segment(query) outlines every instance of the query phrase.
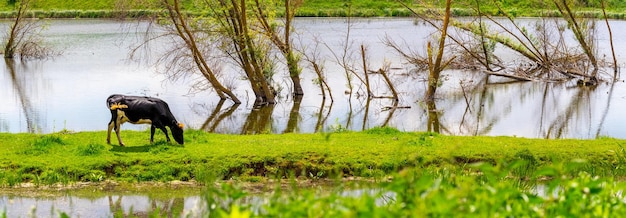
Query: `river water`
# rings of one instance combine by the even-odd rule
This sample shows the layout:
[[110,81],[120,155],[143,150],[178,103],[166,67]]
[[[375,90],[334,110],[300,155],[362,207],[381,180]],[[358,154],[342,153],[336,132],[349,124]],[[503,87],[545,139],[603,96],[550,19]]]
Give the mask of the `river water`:
[[[383,44],[382,39],[388,37],[410,44],[416,50],[423,50],[432,30],[407,18],[387,18],[355,19],[351,21],[349,54],[359,63],[358,50],[361,43],[367,47],[370,69],[378,69],[387,61],[393,69],[390,74],[400,96],[398,106],[407,108],[392,110],[393,102],[385,98],[368,101],[363,97],[357,97],[364,89],[356,90],[352,97],[346,94],[346,81],[343,70],[338,67],[328,48],[340,49],[347,33],[348,22],[344,19],[326,18],[299,18],[296,22],[300,43],[311,47],[316,39],[324,42],[319,47],[334,99],[332,106],[327,100],[324,105],[312,71],[304,64],[302,79],[305,95],[299,104],[295,104],[289,93],[288,77],[283,74],[275,77],[276,83],[283,87],[278,103],[272,107],[258,109],[253,106],[253,95],[238,71],[228,72],[231,86],[236,87],[235,92],[244,103],[240,105],[221,104],[215,93],[191,89],[199,78],[192,77],[169,80],[161,66],[150,64],[156,54],[169,44],[154,42],[139,61],[129,59],[129,50],[142,41],[148,23],[90,19],[45,20],[44,42],[62,54],[41,60],[13,61],[0,61],[0,101],[0,132],[22,132],[49,133],[63,130],[76,131],[97,131],[106,129],[110,116],[104,100],[113,93],[159,97],[168,102],[174,115],[189,128],[231,134],[333,131],[342,128],[358,131],[384,125],[407,131],[426,131],[429,113],[421,103],[426,88],[425,77],[414,73],[401,57]],[[613,83],[603,82],[593,89],[576,87],[575,81],[563,83],[534,82],[490,84],[482,73],[454,70],[445,71],[443,86],[438,92],[437,106],[442,133],[454,135],[504,135],[537,138],[595,138],[599,136],[626,138],[626,116],[621,115],[626,109],[626,86],[623,80]],[[63,211],[74,217],[108,217],[120,209],[125,213],[147,211],[155,206],[170,208],[177,214],[192,212],[201,202],[198,195],[156,201],[148,195],[132,193],[89,198],[80,197],[69,194],[51,197],[30,197],[7,195],[0,197],[0,207],[6,208],[8,217],[26,216],[30,213],[40,217]],[[607,30],[598,27],[598,49],[601,57],[610,57]],[[626,63],[626,40],[615,40],[618,64]],[[626,21],[611,21],[614,36],[619,39],[626,36]],[[389,95],[381,80],[375,80],[376,95]],[[124,124],[123,129],[145,130],[148,126]],[[481,84],[465,92],[460,82]],[[9,23],[2,20],[0,26],[3,30]],[[516,59],[503,53],[504,58]]]
[[[0,108],[0,132],[27,132],[48,133],[62,130],[79,131],[105,130],[110,116],[103,101],[112,93],[160,97],[169,103],[174,115],[189,128],[232,134],[251,133],[313,132],[344,128],[357,131],[383,125],[394,127],[404,131],[426,131],[428,112],[420,103],[426,86],[423,74],[415,74],[402,58],[381,42],[386,37],[411,45],[415,51],[422,49],[432,30],[407,18],[390,18],[355,19],[350,22],[350,40],[349,53],[356,63],[360,63],[359,47],[362,43],[367,48],[369,69],[378,69],[387,61],[392,67],[391,78],[401,97],[397,106],[410,108],[388,110],[394,103],[387,99],[374,99],[368,102],[362,95],[365,89],[358,85],[351,98],[347,93],[346,78],[328,48],[341,51],[348,24],[344,19],[324,18],[301,18],[296,21],[298,43],[312,48],[314,39],[323,42],[318,45],[334,100],[330,105],[328,99],[323,107],[319,88],[313,81],[315,76],[304,62],[302,78],[305,94],[301,102],[295,105],[290,93],[289,78],[283,74],[275,75],[275,82],[283,90],[276,106],[259,110],[253,107],[253,94],[239,72],[230,69],[227,83],[236,88],[235,92],[244,103],[234,106],[228,101],[221,105],[216,95],[209,91],[197,91],[190,87],[200,80],[193,76],[172,81],[163,73],[163,66],[151,64],[158,52],[169,44],[153,42],[150,50],[143,51],[140,61],[129,59],[129,51],[143,39],[147,23],[82,19],[60,20],[46,20],[42,34],[46,43],[61,54],[47,59],[10,62],[0,62],[0,86],[3,90],[0,94],[3,104]],[[626,134],[623,130],[626,118],[620,114],[626,106],[623,80],[611,84],[603,83],[593,90],[576,88],[574,83],[525,83],[478,85],[463,95],[460,80],[477,84],[487,81],[482,73],[450,70],[445,72],[445,82],[438,92],[437,107],[443,134],[456,135],[503,135],[539,138],[593,138],[600,136],[624,138]],[[598,46],[600,57],[610,57],[606,31],[598,27]],[[626,23],[622,21],[610,21],[616,38],[626,35]],[[616,40],[615,44],[620,67],[624,62],[625,40]],[[374,78],[375,95],[390,95],[381,79]],[[147,126],[125,124],[123,129],[144,130]],[[256,122],[260,117],[267,117],[265,122]],[[510,55],[503,53],[502,57],[516,59]],[[279,63],[277,71],[284,72]],[[9,24],[2,21],[2,28]],[[292,116],[292,107],[297,113]]]
[[120,215],[138,217],[146,217],[157,214],[157,217],[197,217],[204,213],[206,206],[199,195],[193,196],[166,198],[151,198],[148,193],[127,194],[113,194],[105,196],[93,197],[84,197],[76,196],[71,193],[65,193],[61,195],[45,196],[4,196],[0,197],[0,210],[6,213],[7,217],[60,217],[61,212],[73,217],[120,217]]

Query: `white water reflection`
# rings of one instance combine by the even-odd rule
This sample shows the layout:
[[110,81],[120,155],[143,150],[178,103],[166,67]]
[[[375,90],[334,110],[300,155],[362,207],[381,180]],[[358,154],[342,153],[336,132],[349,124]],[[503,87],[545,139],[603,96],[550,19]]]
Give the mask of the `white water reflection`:
[[[367,45],[371,68],[376,69],[388,60],[397,69],[391,72],[393,81],[400,92],[399,106],[409,106],[409,109],[387,110],[394,103],[387,99],[347,98],[344,74],[331,60],[328,51],[322,50],[322,55],[326,59],[325,66],[335,101],[332,105],[321,105],[321,97],[312,72],[305,68],[302,78],[305,94],[295,113],[296,127],[289,126],[293,102],[286,87],[281,101],[268,112],[271,116],[258,115],[252,105],[253,99],[246,81],[239,80],[233,81],[238,88],[234,91],[245,104],[233,108],[228,101],[218,109],[219,99],[212,92],[188,93],[196,78],[189,78],[171,82],[154,66],[128,61],[129,48],[142,39],[146,23],[122,23],[110,20],[49,20],[43,36],[63,54],[49,59],[12,63],[0,62],[0,86],[3,105],[0,109],[0,132],[53,132],[65,129],[72,131],[87,131],[104,130],[110,118],[104,102],[107,96],[114,93],[160,97],[169,103],[175,117],[191,128],[202,128],[220,133],[271,132],[316,132],[318,122],[326,129],[340,127],[358,131],[386,124],[404,131],[425,131],[429,114],[420,103],[425,89],[424,77],[413,73],[400,57],[382,44],[382,38],[388,36],[408,42],[418,51],[429,37],[430,29],[405,18],[383,19],[354,19],[350,37],[356,46]],[[437,106],[443,133],[455,135],[512,135],[524,137],[553,138],[593,138],[600,136],[626,138],[626,117],[620,114],[626,107],[626,86],[622,80],[613,86],[603,83],[593,90],[577,88],[570,83],[526,83],[490,85],[481,73],[451,70],[446,72],[444,85],[438,92]],[[344,19],[328,18],[298,18],[296,25],[302,41],[310,44],[314,35],[332,47],[338,47],[345,36],[346,23]],[[598,30],[600,56],[609,55],[606,30]],[[626,35],[626,21],[611,21],[614,36]],[[618,39],[615,43],[619,63],[624,63],[626,59],[621,52],[626,50],[626,41]],[[476,85],[468,95],[464,95],[460,83],[462,79],[466,85]],[[285,86],[290,83],[285,75],[276,76],[277,83]],[[122,129],[144,130],[146,126],[125,124]],[[247,130],[250,119],[263,124]],[[154,53],[167,44],[153,43]],[[374,81],[375,86],[383,86],[382,81]],[[381,88],[378,95],[385,95],[387,91]],[[228,72],[239,78],[237,72]],[[0,25],[7,25],[5,20]]]
[[202,214],[201,208],[204,208],[203,202],[199,196],[192,196],[160,200],[152,199],[144,195],[113,195],[102,197],[92,198],[78,197],[67,194],[67,195],[52,197],[28,197],[6,196],[0,197],[0,211],[4,211],[8,217],[59,217],[59,213],[64,213],[72,217],[113,217],[117,215],[130,215],[142,217],[146,217],[150,215],[158,214],[158,217],[186,217],[186,215]]

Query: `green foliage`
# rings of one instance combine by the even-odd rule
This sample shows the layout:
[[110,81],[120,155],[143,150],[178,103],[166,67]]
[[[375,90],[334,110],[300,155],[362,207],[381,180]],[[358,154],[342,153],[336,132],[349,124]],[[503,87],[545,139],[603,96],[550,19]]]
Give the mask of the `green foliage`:
[[434,145],[433,144],[433,139],[439,134],[432,132],[425,132],[427,133],[423,133],[419,134],[417,138],[409,140],[408,144],[411,145],[430,146]]
[[[45,18],[75,18],[79,17],[90,18],[143,17],[147,15],[160,13],[157,1],[143,1],[139,4],[128,1],[121,5],[120,1],[108,0],[76,1],[50,0],[35,1],[32,7],[36,17]],[[411,16],[410,12],[395,0],[352,0],[347,3],[343,0],[305,0],[295,16],[310,17],[337,17],[341,16],[372,17]],[[551,16],[559,13],[552,10],[543,10],[548,6],[527,0],[519,1],[506,1],[498,1],[507,13],[516,16],[535,16],[544,15]],[[607,1],[607,8],[610,18],[619,19],[624,17],[624,10],[626,3],[622,1]],[[469,16],[474,15],[476,11],[468,9],[476,3],[472,2],[454,2],[452,12],[453,16]],[[8,0],[0,4],[0,18],[5,18],[13,16],[15,0]],[[182,7],[192,14],[202,14],[207,12],[192,1],[182,0]],[[483,1],[481,11],[500,17],[503,13],[490,1]],[[589,1],[579,6],[582,8],[596,11],[582,11],[589,15],[598,16],[599,2]],[[402,1],[406,4],[413,5],[413,9],[422,9],[426,8],[423,3],[411,1]],[[443,2],[436,2],[432,7],[443,7]],[[285,11],[278,10],[277,15],[282,15]],[[282,4],[274,4],[278,7]]]
[[397,134],[402,133],[397,129],[389,127],[375,127],[364,131],[365,133],[370,134],[386,134],[384,135],[393,134]]
[[348,132],[351,131],[340,123],[339,122],[337,118],[335,121],[335,124],[331,125],[329,125],[328,130],[328,132],[333,133],[337,133]]
[[55,135],[45,135],[38,138],[33,141],[31,146],[25,146],[23,150],[22,150],[18,152],[24,154],[29,155],[40,155],[45,154],[49,152],[49,150],[58,145],[64,145],[63,141],[59,136]]
[[516,171],[517,165],[507,165],[493,166],[489,164],[477,163],[464,170],[425,171],[421,169],[404,170],[395,174],[389,182],[369,183],[356,183],[337,181],[337,185],[321,189],[303,189],[293,185],[289,191],[283,191],[285,187],[278,187],[265,196],[263,201],[255,201],[252,205],[248,199],[253,196],[236,185],[224,183],[219,187],[211,186],[204,194],[209,214],[220,214],[220,216],[247,215],[266,217],[445,217],[608,217],[619,216],[626,211],[626,203],[622,199],[622,193],[626,184],[612,179],[593,176],[586,172],[580,172],[574,175],[561,174],[567,170],[569,163],[565,163],[548,166],[538,171],[534,176],[554,178],[544,183],[534,183],[530,186],[520,185],[519,180],[510,177],[507,172]]
[[36,147],[45,148],[53,145],[54,144],[58,144],[62,145],[64,144],[62,140],[59,136],[55,135],[45,135],[35,140],[33,144]]
[[96,156],[100,154],[104,151],[105,147],[104,145],[100,144],[93,143],[85,146],[80,145],[77,147],[77,151],[78,155],[83,156]]

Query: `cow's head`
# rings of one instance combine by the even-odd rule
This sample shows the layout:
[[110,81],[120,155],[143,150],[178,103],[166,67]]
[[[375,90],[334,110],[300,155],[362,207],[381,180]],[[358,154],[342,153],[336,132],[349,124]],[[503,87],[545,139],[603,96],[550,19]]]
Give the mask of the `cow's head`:
[[178,121],[173,121],[173,124],[170,128],[173,137],[176,142],[182,145],[183,143],[184,145],[183,133],[183,129],[184,125],[181,123],[176,122]]

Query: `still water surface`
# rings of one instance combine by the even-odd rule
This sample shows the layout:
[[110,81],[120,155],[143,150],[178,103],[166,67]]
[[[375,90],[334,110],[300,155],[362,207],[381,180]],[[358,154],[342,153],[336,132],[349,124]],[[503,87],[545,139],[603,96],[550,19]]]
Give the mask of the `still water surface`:
[[159,217],[197,217],[204,213],[203,209],[207,207],[199,196],[194,196],[180,197],[168,199],[157,199],[149,197],[148,194],[124,194],[120,195],[116,194],[98,197],[82,197],[73,195],[69,193],[64,195],[30,197],[14,196],[4,196],[0,197],[0,211],[6,212],[7,217],[60,217],[59,214],[64,213],[72,217],[112,217],[121,215],[139,217],[147,217],[150,215],[159,214]]
[[[160,97],[167,101],[176,117],[190,128],[230,134],[269,132],[273,133],[326,131],[338,127],[359,130],[385,125],[408,131],[426,131],[427,111],[420,103],[425,91],[424,75],[415,74],[398,55],[382,44],[382,39],[387,36],[412,45],[419,51],[432,30],[422,25],[415,25],[411,19],[360,19],[353,21],[351,33],[353,55],[358,56],[357,48],[363,43],[367,48],[371,69],[377,69],[387,60],[393,68],[392,79],[400,94],[398,106],[411,108],[388,110],[393,104],[389,99],[375,99],[368,102],[364,97],[348,97],[344,73],[333,60],[327,47],[339,49],[346,33],[346,22],[341,19],[313,19],[305,18],[296,20],[300,43],[312,46],[314,37],[326,43],[320,50],[335,102],[321,105],[320,89],[313,82],[314,74],[306,68],[302,74],[305,96],[299,104],[295,104],[289,93],[289,78],[282,73],[274,78],[283,89],[281,100],[274,107],[257,110],[252,107],[253,94],[239,72],[229,72],[236,93],[244,103],[235,107],[228,101],[221,105],[216,95],[209,91],[197,92],[189,88],[199,79],[191,77],[170,81],[158,66],[145,63],[150,61],[129,61],[129,49],[141,41],[147,24],[132,22],[123,23],[109,20],[49,20],[43,33],[46,41],[63,54],[48,59],[23,62],[0,62],[0,97],[4,105],[0,108],[0,132],[30,132],[49,133],[65,129],[73,131],[94,131],[106,129],[110,115],[104,103],[107,96],[114,93]],[[574,83],[523,83],[482,85],[490,82],[480,73],[450,70],[446,72],[444,85],[438,92],[437,106],[443,134],[462,135],[510,135],[538,138],[594,138],[599,135],[626,138],[625,124],[626,118],[620,114],[626,107],[626,87],[623,81],[613,84],[603,83],[593,90],[577,88]],[[598,34],[600,55],[610,55],[605,30],[599,27]],[[625,62],[626,40],[616,40],[615,44],[620,66]],[[612,21],[615,38],[626,36],[626,21]],[[168,44],[155,42],[143,58],[154,58],[155,54]],[[390,95],[381,80],[374,80],[377,95]],[[465,97],[461,89],[461,82],[475,85]],[[143,130],[147,126],[126,124],[123,128]],[[505,52],[501,57],[515,59]],[[355,91],[363,94],[363,88]],[[323,128],[315,128],[319,122]]]

